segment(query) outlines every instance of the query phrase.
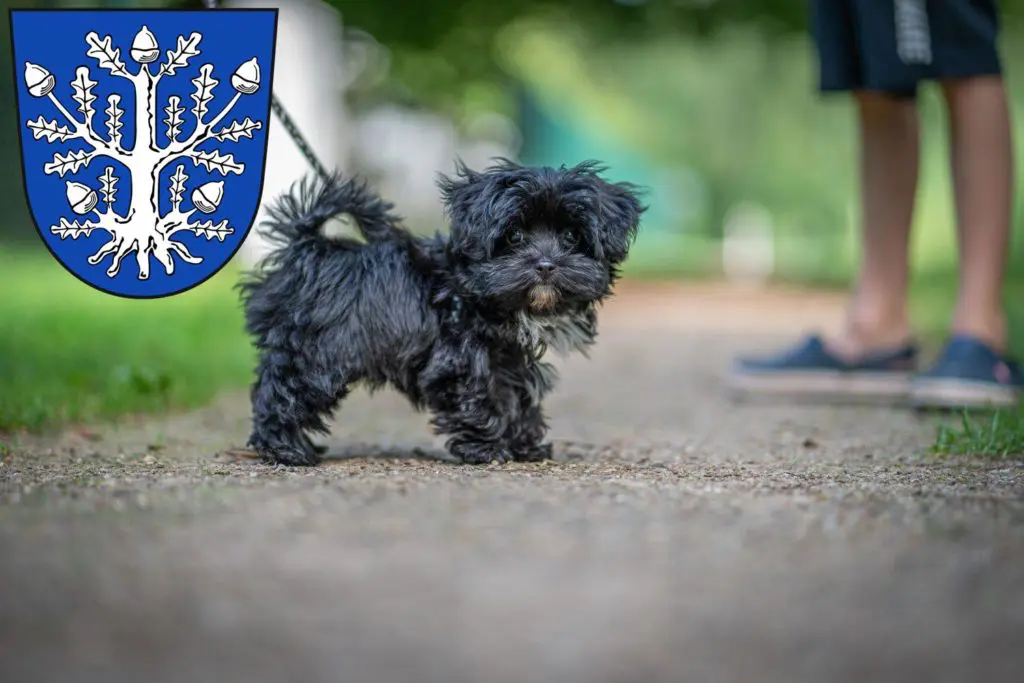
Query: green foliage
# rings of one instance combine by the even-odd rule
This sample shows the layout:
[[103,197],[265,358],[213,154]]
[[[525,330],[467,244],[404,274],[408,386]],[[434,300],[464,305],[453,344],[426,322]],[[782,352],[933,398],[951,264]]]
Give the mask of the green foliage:
[[[348,24],[366,31],[393,48],[434,49],[459,26],[472,26],[480,38],[492,36],[510,21],[527,16],[559,12],[571,17],[585,30],[606,35],[643,38],[666,33],[708,36],[730,26],[750,25],[765,33],[785,34],[806,30],[808,19],[808,0],[617,0],[388,0],[384,2],[367,2],[363,0],[327,0],[339,9]],[[1005,0],[999,4],[1010,22],[1018,18],[1024,5],[1023,0]]]
[[725,212],[739,201],[759,204],[770,209],[774,221],[799,236],[805,231],[822,238],[843,229],[854,180],[852,165],[854,136],[846,100],[822,103],[813,90],[813,68],[804,39],[768,39],[755,30],[734,28],[712,39],[665,37],[639,44],[604,44],[559,22],[522,22],[507,29],[498,42],[505,67],[526,84],[551,111],[559,111],[579,129],[593,128],[592,138],[617,138],[661,168],[698,174],[703,191],[686,198],[687,211],[699,210],[699,224],[677,228],[719,236]]
[[[484,81],[503,80],[503,75],[493,50],[495,39],[508,24],[526,18],[562,17],[601,43],[628,42],[636,43],[667,36],[713,37],[723,30],[738,27],[751,28],[767,38],[805,32],[808,24],[808,0],[387,0],[379,3],[362,0],[327,0],[340,11],[345,25],[367,32],[391,51],[397,80],[421,100],[445,109],[457,106],[457,94],[463,88]],[[1014,26],[1021,18],[1024,0],[1008,0],[1000,3],[1006,26]]]
[[[522,123],[532,157],[537,150],[550,153],[543,163],[557,163],[561,154],[597,149],[600,156],[617,145],[647,160],[646,175],[655,179],[651,200],[658,210],[647,217],[635,254],[642,259],[648,249],[664,263],[654,270],[672,269],[671,258],[713,273],[720,262],[720,239],[727,214],[741,205],[753,205],[770,215],[778,276],[808,282],[848,282],[858,261],[857,142],[854,111],[850,97],[821,97],[815,90],[815,64],[810,44],[804,35],[769,39],[751,27],[734,27],[711,39],[667,36],[641,43],[602,43],[558,19],[516,21],[498,37],[497,50],[504,69],[527,87],[531,104],[545,111],[549,122],[539,130],[529,109]],[[912,247],[913,270],[942,272],[956,265],[956,245],[945,109],[937,86],[923,87],[920,100],[924,129],[922,164]],[[1019,133],[1024,133],[1024,92],[1016,87],[1022,75],[1011,66],[1024,63],[1021,47],[1008,44],[1005,51],[1011,93],[1017,95]],[[1024,134],[1016,135],[1019,154],[1024,156]],[[1024,201],[1020,202],[1018,225],[1024,221]],[[566,136],[575,139],[575,147],[564,144]],[[1018,230],[1016,248],[1024,234]]]
[[243,332],[241,312],[233,291],[234,274],[231,267],[195,290],[168,299],[136,301],[120,299],[94,291],[65,272],[42,248],[29,253],[0,251],[0,270],[5,274],[0,284],[0,431],[44,428],[64,423],[202,405],[223,389],[244,386],[251,376],[253,357]]
[[390,94],[406,93],[423,104],[458,115],[462,113],[462,98],[467,88],[479,88],[482,84],[509,81],[495,50],[496,39],[511,24],[526,19],[557,19],[601,43],[639,42],[662,35],[709,35],[734,22],[757,22],[759,28],[771,33],[799,30],[803,21],[802,3],[789,0],[764,0],[755,3],[726,0],[711,2],[580,0],[395,0],[375,3],[358,0],[328,0],[340,10],[344,25],[367,32],[390,51],[394,91]]

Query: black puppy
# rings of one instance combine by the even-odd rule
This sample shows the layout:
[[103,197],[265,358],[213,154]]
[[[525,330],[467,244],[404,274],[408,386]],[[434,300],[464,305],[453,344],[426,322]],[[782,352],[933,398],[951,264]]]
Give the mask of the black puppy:
[[[401,228],[391,206],[356,180],[305,180],[274,203],[264,231],[277,247],[241,285],[247,325],[261,356],[252,392],[253,428],[249,443],[265,460],[290,465],[314,465],[320,458],[306,431],[327,433],[326,419],[356,382],[374,389],[389,383],[406,395],[416,408],[431,410],[436,433],[448,435],[447,449],[467,464],[550,458],[541,401],[556,379],[553,367],[540,359],[547,347],[560,354],[585,350],[596,338],[595,306],[608,296],[644,213],[633,185],[602,180],[603,168],[592,162],[561,169],[524,167],[505,160],[479,173],[460,165],[455,176],[439,181],[451,225],[449,236],[417,237]],[[355,220],[366,243],[349,238],[330,239],[320,231],[326,220],[345,213]]]

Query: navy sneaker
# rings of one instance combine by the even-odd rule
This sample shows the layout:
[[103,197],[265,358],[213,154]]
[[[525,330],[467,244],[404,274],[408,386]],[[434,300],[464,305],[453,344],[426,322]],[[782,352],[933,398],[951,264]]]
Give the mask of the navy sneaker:
[[964,335],[957,335],[950,339],[938,359],[930,369],[914,378],[911,384],[911,404],[917,407],[954,408],[1012,407],[1018,403],[1024,390],[1024,374],[1019,364],[977,339]]
[[830,351],[819,336],[811,335],[798,344],[774,356],[738,359],[735,363],[730,383],[732,389],[740,393],[765,394],[847,400],[905,400],[909,393],[911,380],[916,369],[918,352],[916,345],[909,343],[901,347],[873,352],[853,362],[844,361]]

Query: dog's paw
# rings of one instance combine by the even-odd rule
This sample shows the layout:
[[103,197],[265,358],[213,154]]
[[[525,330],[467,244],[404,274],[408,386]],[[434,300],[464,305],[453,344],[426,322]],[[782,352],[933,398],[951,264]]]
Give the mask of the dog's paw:
[[310,451],[299,448],[287,446],[276,446],[265,448],[256,448],[257,452],[266,463],[300,467],[307,466],[315,466],[320,463],[320,459],[315,451]]
[[513,453],[513,459],[518,462],[538,462],[552,459],[552,444],[539,444],[532,447],[516,449]]
[[307,437],[303,436],[303,445],[306,450],[313,453],[318,456],[326,454],[329,448],[325,445],[319,444],[315,444]]
[[503,464],[513,460],[513,456],[508,449],[488,444],[460,444],[452,447],[451,453],[465,464],[474,465],[484,465],[494,463]]

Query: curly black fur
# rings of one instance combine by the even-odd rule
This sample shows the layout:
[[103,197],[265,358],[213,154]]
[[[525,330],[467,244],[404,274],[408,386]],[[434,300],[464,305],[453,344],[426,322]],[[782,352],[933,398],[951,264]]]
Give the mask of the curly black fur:
[[[602,180],[603,168],[592,161],[572,168],[529,168],[505,160],[479,173],[459,165],[456,175],[440,182],[451,225],[450,236],[416,237],[402,228],[390,205],[360,183],[335,176],[326,181],[306,180],[277,200],[263,229],[277,247],[240,286],[248,329],[259,352],[257,378],[252,389],[253,427],[249,443],[265,460],[292,465],[315,465],[320,457],[307,432],[328,432],[326,420],[356,382],[373,389],[389,384],[405,394],[416,408],[432,411],[435,431],[448,436],[448,450],[467,464],[549,458],[541,400],[555,381],[554,368],[539,358],[547,347],[558,353],[586,350],[596,337],[596,305],[608,296],[644,213],[634,186]],[[341,213],[351,215],[366,241],[327,238],[320,230],[326,220]]]

